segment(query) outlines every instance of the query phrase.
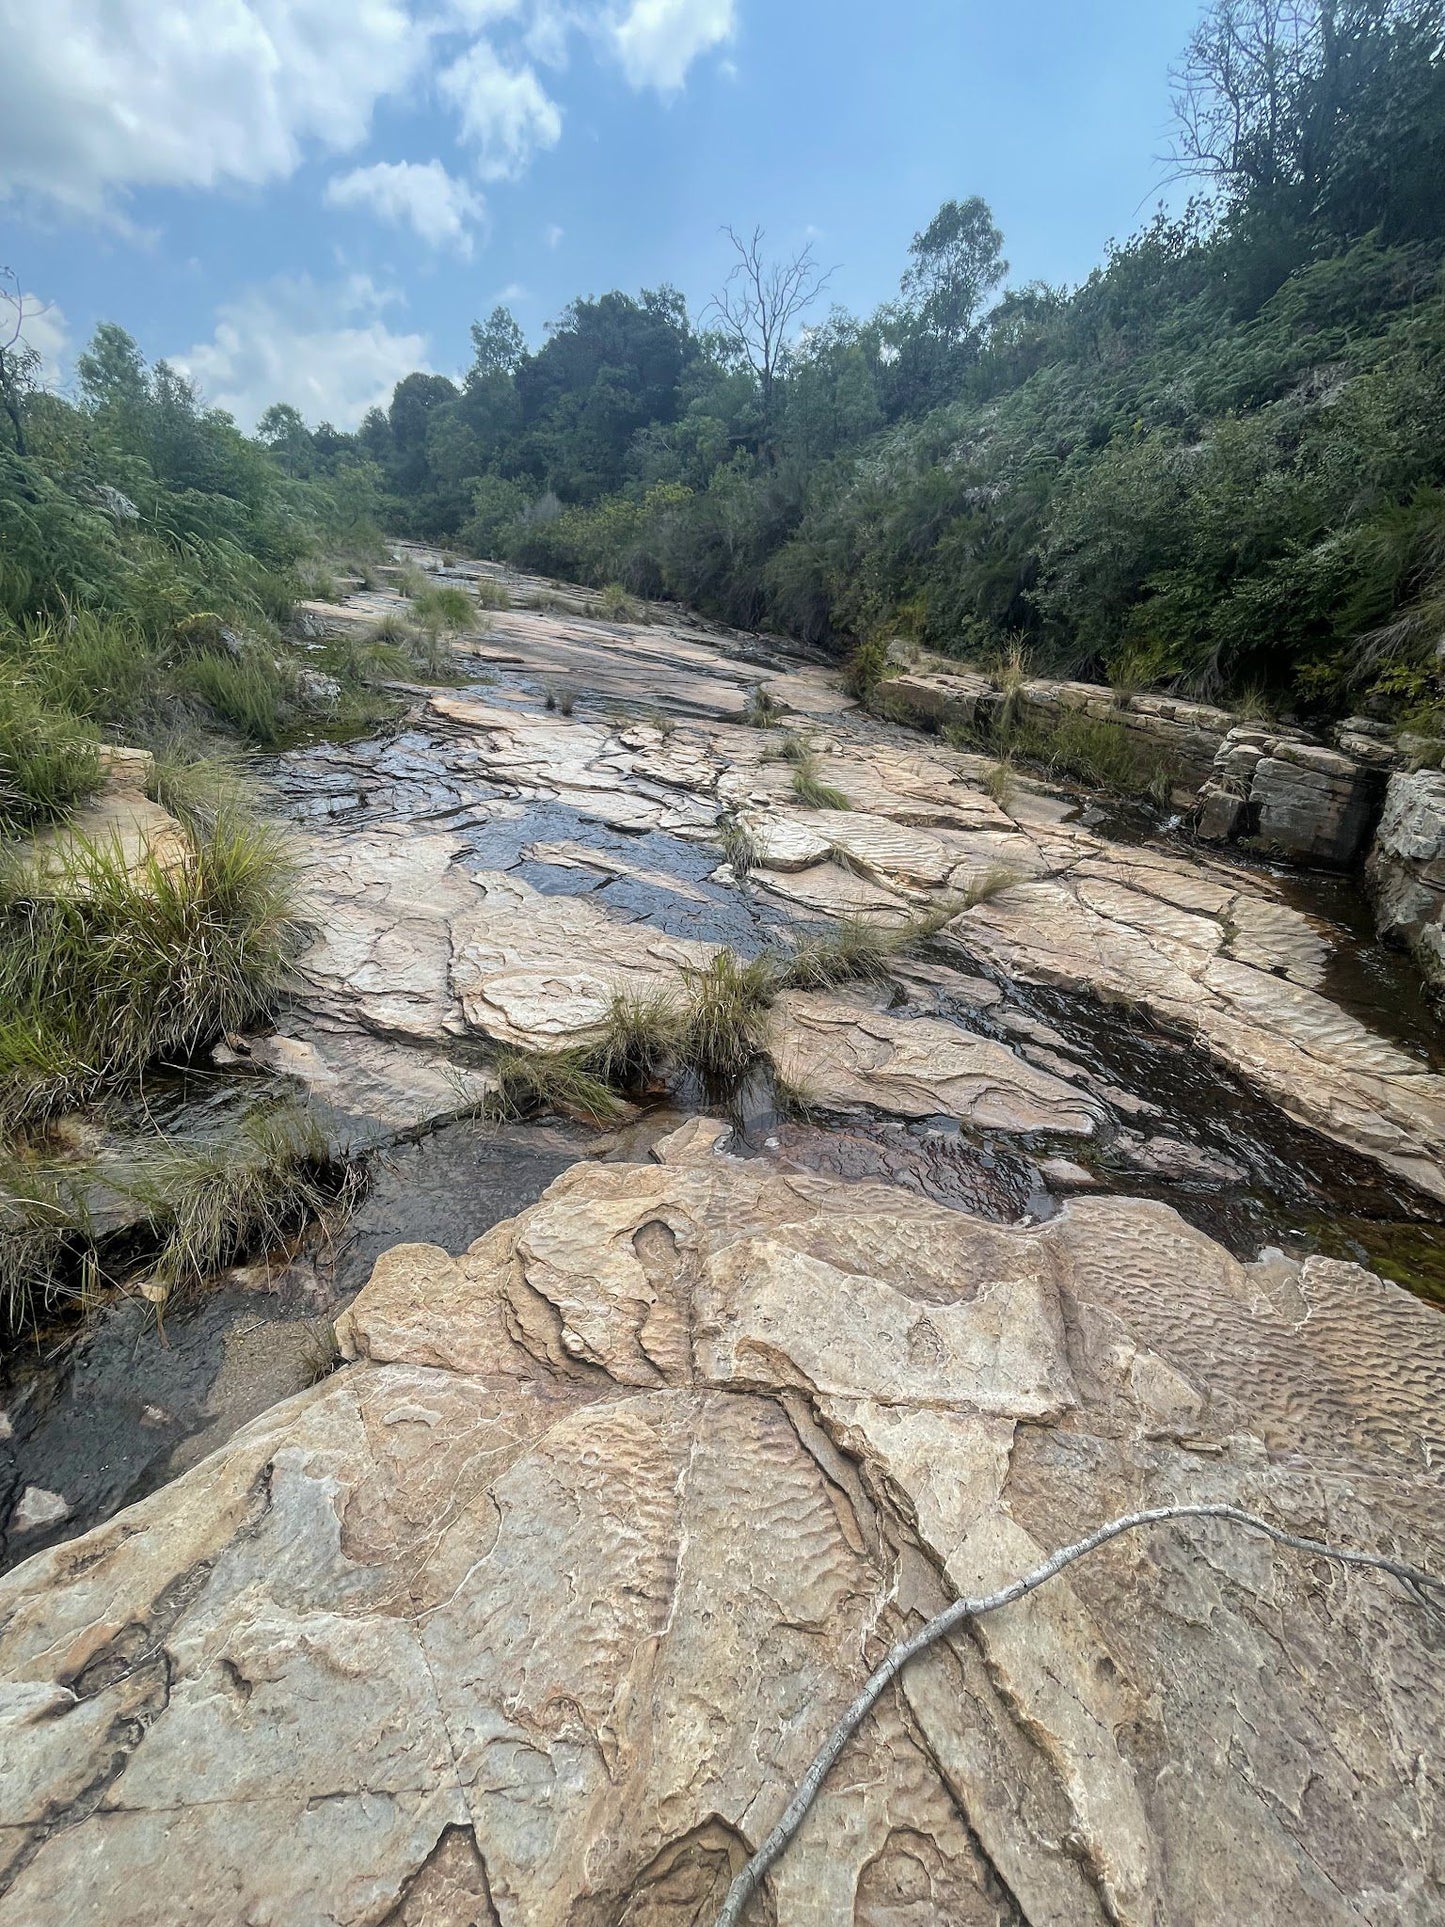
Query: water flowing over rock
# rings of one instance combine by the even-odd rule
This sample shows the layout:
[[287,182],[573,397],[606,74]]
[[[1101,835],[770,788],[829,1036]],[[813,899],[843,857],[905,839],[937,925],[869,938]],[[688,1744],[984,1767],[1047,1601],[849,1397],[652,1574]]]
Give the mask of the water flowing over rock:
[[[221,1374],[186,1363],[182,1308],[167,1318],[175,1369],[130,1371],[138,1324],[115,1306],[92,1365],[103,1477],[62,1434],[81,1407],[6,1400],[0,1466],[10,1556],[31,1554],[0,1587],[0,1927],[606,1927],[706,1927],[843,1707],[887,1648],[951,1601],[1013,1578],[1094,1524],[1150,1504],[1230,1502],[1294,1530],[1441,1569],[1442,1360],[1437,1312],[1338,1252],[1423,1276],[1445,1212],[1445,1079],[1382,951],[1352,996],[1340,988],[1361,941],[1333,898],[1078,797],[854,710],[836,674],[760,638],[597,619],[540,583],[485,632],[457,638],[458,688],[422,693],[390,735],[290,751],[266,769],[267,794],[290,819],[312,936],[274,1030],[217,1046],[214,1076],[267,1102],[292,1089],[377,1171],[337,1282],[318,1252],[232,1272],[204,1302]],[[1121,1539],[1047,1588],[935,1647],[884,1695],[748,1917],[779,1927],[1428,1925],[1444,1912],[1439,1619],[1388,1577],[1333,1569],[1216,1524]],[[772,958],[750,1018],[761,1055],[723,1103],[673,1064],[669,1090],[637,1090],[615,1129],[466,1122],[496,1095],[495,1055],[593,1044],[615,996],[679,1001],[720,951]],[[1428,952],[1436,916],[1435,776],[1392,777],[1374,884],[1387,924]],[[1330,780],[1314,747],[1167,698],[1130,705],[1139,730]],[[337,1308],[343,1369],[265,1411],[313,1374],[299,1341]],[[320,627],[372,623],[401,600],[377,590],[307,612]],[[952,677],[933,721],[995,699],[981,679]],[[1109,692],[1029,685],[1029,699],[1083,711]],[[1382,784],[1387,768],[1361,718],[1349,756]],[[151,1444],[117,1434],[130,1377]]]
[[[0,1923],[369,1922],[706,1921],[833,1720],[887,1644],[955,1594],[1010,1578],[1089,1523],[1149,1502],[1232,1499],[1301,1529],[1421,1558],[1440,1554],[1440,1355],[1431,1312],[1353,1266],[1318,1260],[1241,1265],[1161,1205],[1082,1199],[1042,1228],[996,1226],[880,1186],[783,1175],[717,1153],[715,1126],[693,1130],[655,1166],[581,1166],[458,1259],[427,1245],[390,1251],[340,1327],[351,1367],[257,1421],[174,1485],[81,1540],[40,1555],[0,1585],[6,1806]],[[1386,1578],[1335,1573],[1221,1528],[1192,1527],[1117,1546],[1027,1602],[938,1647],[892,1690],[833,1776],[755,1917],[781,1922],[1428,1922],[1442,1906],[1437,1625]]]

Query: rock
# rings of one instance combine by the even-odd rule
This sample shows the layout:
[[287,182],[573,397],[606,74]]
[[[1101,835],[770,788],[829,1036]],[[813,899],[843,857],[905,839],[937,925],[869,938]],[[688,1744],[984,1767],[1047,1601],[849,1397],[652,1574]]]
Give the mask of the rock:
[[324,715],[333,715],[339,710],[342,700],[342,687],[338,680],[321,672],[302,666],[295,671],[294,686],[298,700],[309,709]]
[[1211,1152],[1166,1134],[1156,1134],[1146,1138],[1135,1132],[1124,1130],[1116,1134],[1115,1145],[1133,1168],[1172,1180],[1197,1181],[1217,1185],[1241,1183],[1249,1174],[1239,1163],[1221,1154]]
[[1025,882],[969,912],[948,930],[948,938],[1010,976],[1048,985],[1087,986],[1105,1001],[1143,1008],[1228,1064],[1292,1118],[1368,1157],[1433,1198],[1445,1198],[1445,1080],[1333,1004],[1309,984],[1291,981],[1287,971],[1299,958],[1292,933],[1299,927],[1306,960],[1310,955],[1309,920],[1284,913],[1275,932],[1265,923],[1251,929],[1250,963],[1228,955],[1224,907],[1215,915],[1174,910],[1150,890],[1083,875]]
[[88,493],[97,506],[116,523],[134,522],[140,520],[140,509],[118,489],[109,484],[97,483],[89,486]]
[[931,1017],[901,1019],[834,995],[790,991],[779,999],[772,1015],[770,1050],[783,1076],[811,1102],[827,1110],[846,1111],[867,1107],[906,1117],[947,1116],[987,1130],[1092,1135],[1098,1114],[1078,1088],[1026,1063],[1002,1044]]
[[998,695],[997,683],[987,675],[932,672],[922,673],[911,670],[884,678],[877,687],[874,700],[881,713],[927,728],[938,729],[951,724],[969,728],[977,722],[980,703],[990,704]]
[[501,1044],[540,1049],[583,1040],[600,1028],[615,993],[678,995],[684,967],[708,963],[718,946],[670,938],[647,924],[614,920],[586,898],[544,896],[522,881],[498,872],[474,874],[474,906],[454,921],[451,977],[468,1027]]
[[[1078,1199],[1041,1228],[998,1227],[873,1184],[841,1184],[710,1155],[696,1165],[580,1166],[459,1259],[415,1244],[388,1252],[338,1330],[352,1366],[251,1424],[193,1470],[79,1541],[38,1554],[0,1584],[8,1884],[0,1927],[448,1922],[711,1921],[733,1870],[776,1818],[829,1727],[886,1648],[951,1598],[1010,1579],[1097,1521],[1151,1503],[1229,1500],[1303,1531],[1428,1563],[1442,1557],[1437,1315],[1355,1267],[1318,1260],[1242,1265],[1158,1204]],[[1189,1524],[1123,1540],[909,1668],[850,1746],[755,1913],[784,1927],[825,1922],[1125,1922],[1426,1923],[1445,1905],[1440,1869],[1423,1845],[1444,1830],[1435,1626],[1386,1576],[1341,1573],[1223,1525]]]
[[1390,776],[1385,804],[1366,869],[1374,902],[1376,926],[1382,938],[1410,950],[1427,981],[1437,988],[1445,987],[1445,771],[1432,769]]
[[1067,1192],[1095,1190],[1100,1189],[1101,1182],[1092,1172],[1068,1158],[1054,1157],[1042,1161],[1039,1167],[1040,1174],[1052,1190]]
[[9,1531],[16,1534],[25,1534],[59,1524],[69,1517],[71,1509],[69,1502],[59,1493],[31,1484],[25,1488],[11,1511],[8,1526]]
[[144,794],[155,778],[154,758],[149,751],[103,744],[98,752],[104,782],[94,797],[63,822],[41,830],[21,846],[16,860],[29,872],[35,884],[56,895],[85,896],[90,889],[86,873],[90,852],[119,859],[132,881],[142,882],[154,866],[172,874],[185,866],[192,853],[192,844],[182,824],[165,808]]
[[1200,792],[1195,821],[1195,834],[1204,842],[1224,842],[1232,840],[1240,831],[1247,813],[1247,803],[1244,795],[1217,782],[1208,782]]
[[1366,846],[1383,798],[1383,778],[1378,770],[1361,765],[1337,751],[1303,744],[1277,743],[1273,754],[1258,762],[1249,796],[1261,844],[1292,858],[1347,867],[1359,857]]

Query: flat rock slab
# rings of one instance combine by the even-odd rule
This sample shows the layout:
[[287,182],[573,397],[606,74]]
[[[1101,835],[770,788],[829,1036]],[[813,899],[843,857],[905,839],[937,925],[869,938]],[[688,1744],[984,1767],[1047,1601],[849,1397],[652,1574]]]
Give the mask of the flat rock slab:
[[717,952],[714,945],[670,938],[645,923],[615,921],[586,898],[546,896],[503,872],[474,874],[472,906],[454,921],[451,975],[467,1026],[500,1044],[539,1049],[579,1041],[598,1030],[614,995],[679,994],[684,966],[704,964]]
[[780,998],[772,1017],[772,1052],[786,1080],[799,1087],[805,1099],[831,1111],[870,1108],[910,1118],[946,1116],[980,1128],[1021,1134],[1047,1132],[1089,1137],[1099,1118],[1080,1089],[1025,1062],[1002,1044],[933,1017],[900,1018],[860,1005],[859,1001],[814,993],[790,992]]
[[[1079,1200],[1042,1228],[1000,1227],[871,1183],[843,1184],[721,1158],[707,1133],[665,1166],[579,1166],[459,1259],[429,1245],[391,1250],[341,1325],[351,1367],[255,1422],[183,1478],[78,1541],[38,1554],[0,1584],[0,1738],[6,1789],[0,1927],[231,1927],[443,1922],[569,1927],[580,1921],[711,1922],[732,1872],[777,1817],[817,1746],[886,1647],[951,1598],[1010,1579],[1097,1521],[1152,1503],[1230,1500],[1301,1530],[1426,1562],[1441,1559],[1442,1367],[1434,1314],[1355,1267],[1316,1260],[1243,1266],[1161,1205]],[[830,1922],[1277,1922],[1289,1927],[1426,1926],[1443,1908],[1438,1630],[1390,1579],[1335,1571],[1224,1526],[1196,1524],[1124,1540],[910,1668],[851,1745],[756,1912],[787,1927]]]

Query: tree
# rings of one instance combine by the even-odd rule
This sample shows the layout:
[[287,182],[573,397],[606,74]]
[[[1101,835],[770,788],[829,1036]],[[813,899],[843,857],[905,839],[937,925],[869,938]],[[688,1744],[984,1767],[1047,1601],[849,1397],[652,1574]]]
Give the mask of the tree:
[[313,451],[313,441],[300,412],[291,404],[276,402],[266,410],[257,424],[257,437],[272,453],[287,474],[295,476],[309,472]]
[[942,205],[927,228],[915,235],[908,251],[912,265],[903,273],[902,293],[917,326],[953,347],[968,337],[985,296],[1002,282],[1009,268],[1002,254],[1003,237],[986,202],[977,195],[962,202],[948,201]]
[[728,226],[725,232],[737,257],[724,285],[707,309],[729,348],[752,372],[760,388],[762,450],[770,460],[775,458],[774,429],[777,382],[789,347],[790,330],[826,287],[836,269],[819,270],[810,244],[786,261],[765,261],[763,254],[764,230],[757,226],[746,240]]
[[499,376],[511,379],[527,353],[525,341],[520,328],[509,309],[498,304],[485,323],[472,322],[470,332],[474,353],[473,364],[466,377],[466,386],[470,388]]
[[1439,183],[1445,163],[1445,0],[1212,0],[1174,75],[1175,142],[1168,159],[1177,177],[1202,176],[1219,185],[1232,207],[1298,224],[1321,223],[1333,232],[1353,237],[1379,227],[1397,239],[1438,239],[1445,227]]
[[12,424],[17,455],[25,456],[27,452],[22,406],[23,398],[34,386],[40,361],[39,353],[25,341],[24,332],[27,321],[43,311],[43,306],[22,292],[15,270],[0,266],[0,403]]

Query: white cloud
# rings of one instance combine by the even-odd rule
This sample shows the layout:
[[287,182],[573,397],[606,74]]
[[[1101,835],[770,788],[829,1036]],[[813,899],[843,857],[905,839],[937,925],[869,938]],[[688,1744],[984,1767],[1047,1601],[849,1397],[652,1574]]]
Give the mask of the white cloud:
[[439,76],[440,91],[459,109],[461,137],[479,150],[478,170],[485,180],[513,178],[522,173],[536,151],[555,145],[561,134],[561,111],[547,95],[533,68],[508,68],[488,42],[478,41]]
[[543,242],[550,251],[555,251],[560,245],[564,237],[565,231],[562,226],[554,223],[547,225],[543,231]]
[[471,257],[473,242],[470,224],[480,220],[484,212],[483,198],[434,159],[426,163],[378,163],[331,179],[324,195],[328,207],[368,210],[391,225],[410,225],[421,239],[433,247],[449,247],[464,258]]
[[401,0],[49,0],[0,0],[0,43],[5,47],[4,110],[0,115],[0,181],[9,189],[32,190],[81,212],[101,212],[117,191],[135,187],[260,184],[290,175],[309,141],[332,151],[348,151],[366,138],[377,99],[406,88],[425,62],[430,32]]
[[312,423],[325,419],[342,428],[353,428],[370,406],[387,403],[395,382],[410,371],[427,368],[427,339],[423,334],[393,332],[383,316],[401,297],[357,275],[339,286],[324,288],[307,279],[279,280],[250,289],[219,308],[213,338],[169,359],[198,383],[208,403],[228,410],[248,430],[273,401],[290,402]]
[[608,34],[628,80],[634,88],[652,87],[661,92],[674,92],[683,87],[689,69],[696,58],[730,40],[736,27],[736,0],[631,0],[623,12],[612,17]]
[[[431,88],[457,114],[459,139],[475,151],[482,180],[514,178],[562,136],[562,112],[539,77],[539,69],[565,67],[571,37],[583,34],[603,46],[633,87],[676,92],[696,59],[732,38],[737,0],[45,0],[0,0],[0,195],[34,195],[71,213],[121,220],[126,194],[146,188],[259,187],[289,177],[309,154],[351,154],[368,139],[378,102]],[[355,171],[333,186],[456,247],[470,214],[440,177],[420,182],[401,161]]]

